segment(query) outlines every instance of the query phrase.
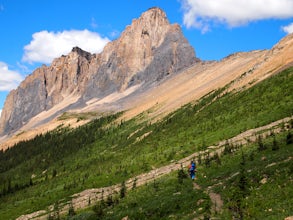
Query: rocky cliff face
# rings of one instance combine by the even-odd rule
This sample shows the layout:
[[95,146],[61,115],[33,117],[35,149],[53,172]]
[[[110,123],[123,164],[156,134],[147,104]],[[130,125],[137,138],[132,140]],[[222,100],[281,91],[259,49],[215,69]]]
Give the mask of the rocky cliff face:
[[17,89],[12,91],[8,96],[3,109],[0,121],[0,135],[2,135],[16,130],[25,124],[33,117],[42,112],[50,109],[63,101],[69,96],[74,96],[79,97],[79,102],[82,103],[92,98],[102,98],[114,92],[121,92],[130,87],[137,84],[147,85],[151,83],[162,79],[169,74],[173,74],[184,68],[193,64],[196,60],[194,51],[182,34],[179,25],[175,24],[171,25],[168,20],[165,13],[160,8],[153,8],[142,14],[140,18],[133,21],[131,25],[126,27],[125,31],[121,34],[120,38],[108,44],[100,54],[91,54],[76,47],[67,55],[55,59],[50,66],[43,66],[39,68],[26,78]]
[[55,59],[49,67],[44,65],[36,70],[24,80],[16,90],[11,91],[6,100],[2,113],[0,123],[0,135],[17,129],[22,126],[34,116],[41,112],[51,108],[65,99],[69,94],[80,95],[87,80],[87,74],[89,67],[89,61],[92,55],[78,48],[73,48],[72,52],[65,56]]
[[134,84],[145,82],[150,82],[163,78],[164,76],[178,71],[185,67],[190,66],[195,60],[195,56],[194,51],[182,34],[180,28],[177,24],[171,25],[167,19],[166,14],[161,10],[157,8],[153,8],[146,12],[138,19],[133,21],[131,26],[128,26],[119,39],[108,44],[97,58],[93,60],[94,66],[99,66],[91,76],[84,96],[87,99],[88,98],[106,95],[114,91],[122,91]]

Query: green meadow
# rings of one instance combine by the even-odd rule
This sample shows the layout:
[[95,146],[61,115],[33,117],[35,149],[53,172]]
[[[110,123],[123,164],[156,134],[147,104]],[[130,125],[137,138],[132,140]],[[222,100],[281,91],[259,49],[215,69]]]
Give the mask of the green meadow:
[[[0,150],[0,215],[2,219],[14,219],[21,215],[43,209],[55,203],[69,200],[71,195],[85,189],[102,187],[120,183],[137,175],[180,159],[218,142],[232,137],[246,130],[262,126],[283,118],[293,116],[293,68],[290,68],[247,89],[226,93],[224,88],[213,91],[196,102],[186,105],[155,123],[148,121],[146,112],[128,121],[124,121],[120,119],[123,112],[101,116],[91,113],[89,117],[98,117],[86,125],[73,129],[60,127],[53,131],[36,137],[32,140],[21,142],[4,152]],[[224,219],[234,216],[259,219],[266,218],[276,219],[293,213],[288,204],[293,201],[289,197],[292,187],[292,161],[283,162],[292,154],[292,144],[285,142],[289,131],[284,131],[282,135],[265,139],[261,145],[263,149],[257,145],[237,151],[232,155],[225,155],[220,158],[221,162],[199,165],[198,182],[203,190],[195,191],[191,182],[187,177],[178,182],[178,173],[174,173],[146,186],[136,188],[111,205],[97,204],[95,209],[70,217],[74,219],[88,219],[99,216],[106,219],[120,219],[127,216],[137,219],[139,215],[146,219],[189,219],[195,216],[209,217],[211,203],[204,189],[212,185],[215,191],[221,194],[224,202],[223,212],[214,214]],[[267,183],[259,185],[259,181],[267,177]],[[78,121],[88,117],[84,114],[78,117]],[[240,183],[239,176],[245,180],[243,187]],[[277,149],[272,150],[274,140],[277,144]],[[240,172],[233,178],[228,178],[235,172]],[[200,203],[200,210],[195,209],[196,203]],[[222,185],[214,186],[215,182],[221,181]],[[260,160],[263,155],[267,160]],[[278,205],[271,200],[279,201]],[[73,117],[64,114],[63,117]],[[278,165],[267,166],[273,163]],[[236,201],[230,199],[236,197]]]

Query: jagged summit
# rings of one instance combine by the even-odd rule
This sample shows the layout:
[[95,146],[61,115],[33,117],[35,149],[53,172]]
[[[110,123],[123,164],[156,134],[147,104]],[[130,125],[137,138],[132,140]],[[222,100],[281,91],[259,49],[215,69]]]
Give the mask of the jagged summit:
[[[151,119],[158,119],[184,105],[195,101],[216,89],[221,88],[229,84],[228,92],[251,87],[256,83],[278,72],[283,69],[293,65],[293,34],[289,35],[281,40],[270,50],[259,50],[235,54],[217,62],[198,62],[193,49],[184,37],[178,24],[169,24],[164,13],[158,7],[143,13],[138,19],[134,19],[131,25],[127,26],[118,39],[107,44],[103,51],[98,54],[90,54],[77,47],[68,54],[55,59],[50,66],[43,66],[37,69],[23,81],[19,87],[8,95],[0,120],[0,142],[4,141],[6,136],[1,136],[18,131],[26,131],[22,134],[10,139],[8,144],[3,147],[12,146],[16,141],[28,139],[41,132],[53,129],[65,122],[54,119],[65,111],[84,112],[96,111],[101,112],[126,110],[123,117],[129,119],[145,111]],[[66,122],[71,124],[72,120]],[[72,122],[76,125],[80,123]]]
[[[181,32],[181,31],[177,24],[175,29],[169,22],[166,17],[166,14],[160,9],[154,8],[142,13],[139,19],[134,19],[131,25],[126,27],[125,31],[121,34],[120,38],[106,45],[101,55],[101,61],[103,62],[101,71],[108,72],[114,80],[116,85],[115,87],[120,91],[125,90],[129,85],[133,85],[138,83],[156,80],[161,78],[168,74],[176,72],[185,67],[190,65],[195,62],[195,55],[194,50],[189,44]],[[88,91],[91,93],[86,93],[86,97],[90,97],[92,93],[97,93],[98,91],[94,89]],[[91,88],[99,89],[100,88],[90,84]],[[94,80],[93,84],[96,84],[100,82]],[[104,79],[98,78],[99,81]]]
[[92,54],[88,52],[83,50],[80,48],[76,46],[77,47],[73,47],[71,52],[73,53],[77,53],[79,55],[88,59],[89,60],[91,58]]
[[[0,136],[16,130],[25,125],[35,116],[43,112],[46,112],[37,119],[35,124],[42,124],[42,121],[48,121],[64,111],[77,106],[87,106],[90,100],[98,100],[115,93],[121,93],[133,86],[139,85],[144,88],[163,79],[167,76],[175,73],[191,65],[196,61],[194,49],[189,44],[183,35],[179,26],[170,24],[164,11],[158,8],[152,8],[142,14],[138,19],[134,19],[131,25],[127,26],[124,31],[118,39],[107,44],[104,49],[100,54],[91,54],[75,46],[69,54],[55,59],[50,66],[43,66],[37,69],[21,83],[20,87],[10,93],[7,98],[3,109],[0,121]],[[108,105],[115,106],[114,110],[120,110],[121,105],[115,105],[116,101],[108,102]]]
[[166,14],[163,9],[162,9],[159,7],[155,6],[150,8],[149,9],[142,13],[144,14],[152,12],[161,12],[159,13],[164,14],[166,18],[167,18]]
[[169,25],[170,24],[166,14],[163,10],[157,7],[152,7],[154,8],[151,8],[145,12],[144,12],[138,20],[140,20],[141,23],[148,23],[154,27],[161,26],[165,24],[165,25]]

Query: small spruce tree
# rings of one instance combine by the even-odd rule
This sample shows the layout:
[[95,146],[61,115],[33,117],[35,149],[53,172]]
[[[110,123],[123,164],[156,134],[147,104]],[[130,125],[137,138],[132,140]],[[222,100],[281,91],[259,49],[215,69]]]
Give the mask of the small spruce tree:
[[96,215],[98,218],[98,219],[101,218],[104,214],[104,208],[101,202],[98,202],[97,204],[93,206],[93,210]]
[[53,169],[52,176],[52,178],[56,177],[57,173],[57,170],[55,169]]
[[211,159],[210,156],[209,152],[208,152],[205,157],[205,166],[208,167],[210,166]]
[[74,209],[72,201],[71,202],[69,205],[68,216],[71,217],[75,216],[76,214],[75,210]]
[[219,165],[221,165],[221,161],[220,157],[218,153],[217,152],[214,156],[214,158],[215,162]]
[[277,141],[276,140],[275,136],[274,136],[272,148],[273,151],[279,150],[279,145]]
[[292,136],[291,132],[289,132],[286,137],[286,144],[288,145],[293,143],[293,134]]
[[247,174],[246,169],[246,163],[244,155],[242,151],[242,159],[240,163],[240,169],[238,183],[236,193],[237,193],[234,198],[235,198],[236,202],[236,211],[239,219],[243,219],[244,217],[244,211],[245,207],[243,202],[244,198],[248,195],[248,188],[249,190]]
[[261,151],[266,150],[266,147],[262,140],[262,137],[260,136],[259,135],[257,139],[258,145],[258,151]]
[[112,206],[114,202],[113,201],[112,195],[108,195],[107,200],[106,198],[106,203],[108,207]]
[[177,175],[178,182],[179,184],[183,184],[183,180],[187,178],[187,174],[184,172],[182,164],[181,165],[181,169],[178,170]]
[[120,198],[124,198],[126,194],[126,189],[127,191],[125,181],[123,181],[121,185],[120,194]]
[[202,163],[201,153],[200,155],[199,153],[197,161],[200,166]]
[[133,189],[137,188],[136,187],[137,182],[137,178],[134,178],[132,188]]

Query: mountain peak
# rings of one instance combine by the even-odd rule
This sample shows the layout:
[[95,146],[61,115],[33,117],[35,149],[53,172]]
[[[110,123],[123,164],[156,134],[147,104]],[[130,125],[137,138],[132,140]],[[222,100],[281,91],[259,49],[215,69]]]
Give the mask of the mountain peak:
[[71,53],[76,53],[81,56],[87,58],[87,60],[89,60],[92,54],[88,52],[83,50],[80,48],[76,46],[77,47],[73,47]]
[[151,8],[146,11],[142,13],[141,18],[148,18],[146,19],[152,18],[154,19],[159,18],[163,19],[168,20],[166,14],[163,10],[158,7],[153,7]]
[[134,19],[130,27],[130,29],[133,33],[133,30],[137,31],[141,31],[142,37],[143,35],[147,35],[150,37],[154,37],[154,33],[160,34],[164,34],[168,29],[170,25],[170,24],[167,17],[165,12],[161,9],[157,7],[153,7],[148,10],[147,11],[142,13],[140,17],[138,19]]
[[[159,8],[155,7],[143,13],[128,26],[117,40],[108,43],[100,54],[94,55],[85,51],[78,47],[74,47],[68,55],[57,58],[52,62],[51,66],[34,71],[30,80],[27,79],[22,83],[23,87],[10,94],[4,107],[1,118],[0,127],[0,135],[11,131],[15,131],[28,122],[33,117],[58,105],[60,109],[51,111],[47,116],[40,119],[43,121],[75,106],[80,106],[87,105],[87,101],[94,99],[101,99],[115,93],[121,93],[131,87],[138,84],[146,88],[167,77],[191,65],[196,61],[194,50],[183,35],[180,26],[170,24],[164,11]],[[111,104],[115,106],[114,100]]]
[[[119,38],[106,46],[101,56],[101,60],[105,62],[109,73],[110,78],[115,80],[118,87],[118,91],[122,91],[130,86],[144,82],[150,82],[157,81],[190,65],[195,62],[195,54],[194,50],[183,35],[180,26],[177,24],[170,24],[165,12],[158,7],[154,7],[142,13],[140,17],[132,21],[131,25],[128,25]],[[89,97],[98,92],[93,89],[87,96]],[[91,82],[95,83],[91,87],[100,82]],[[123,60],[123,66],[121,64]]]

